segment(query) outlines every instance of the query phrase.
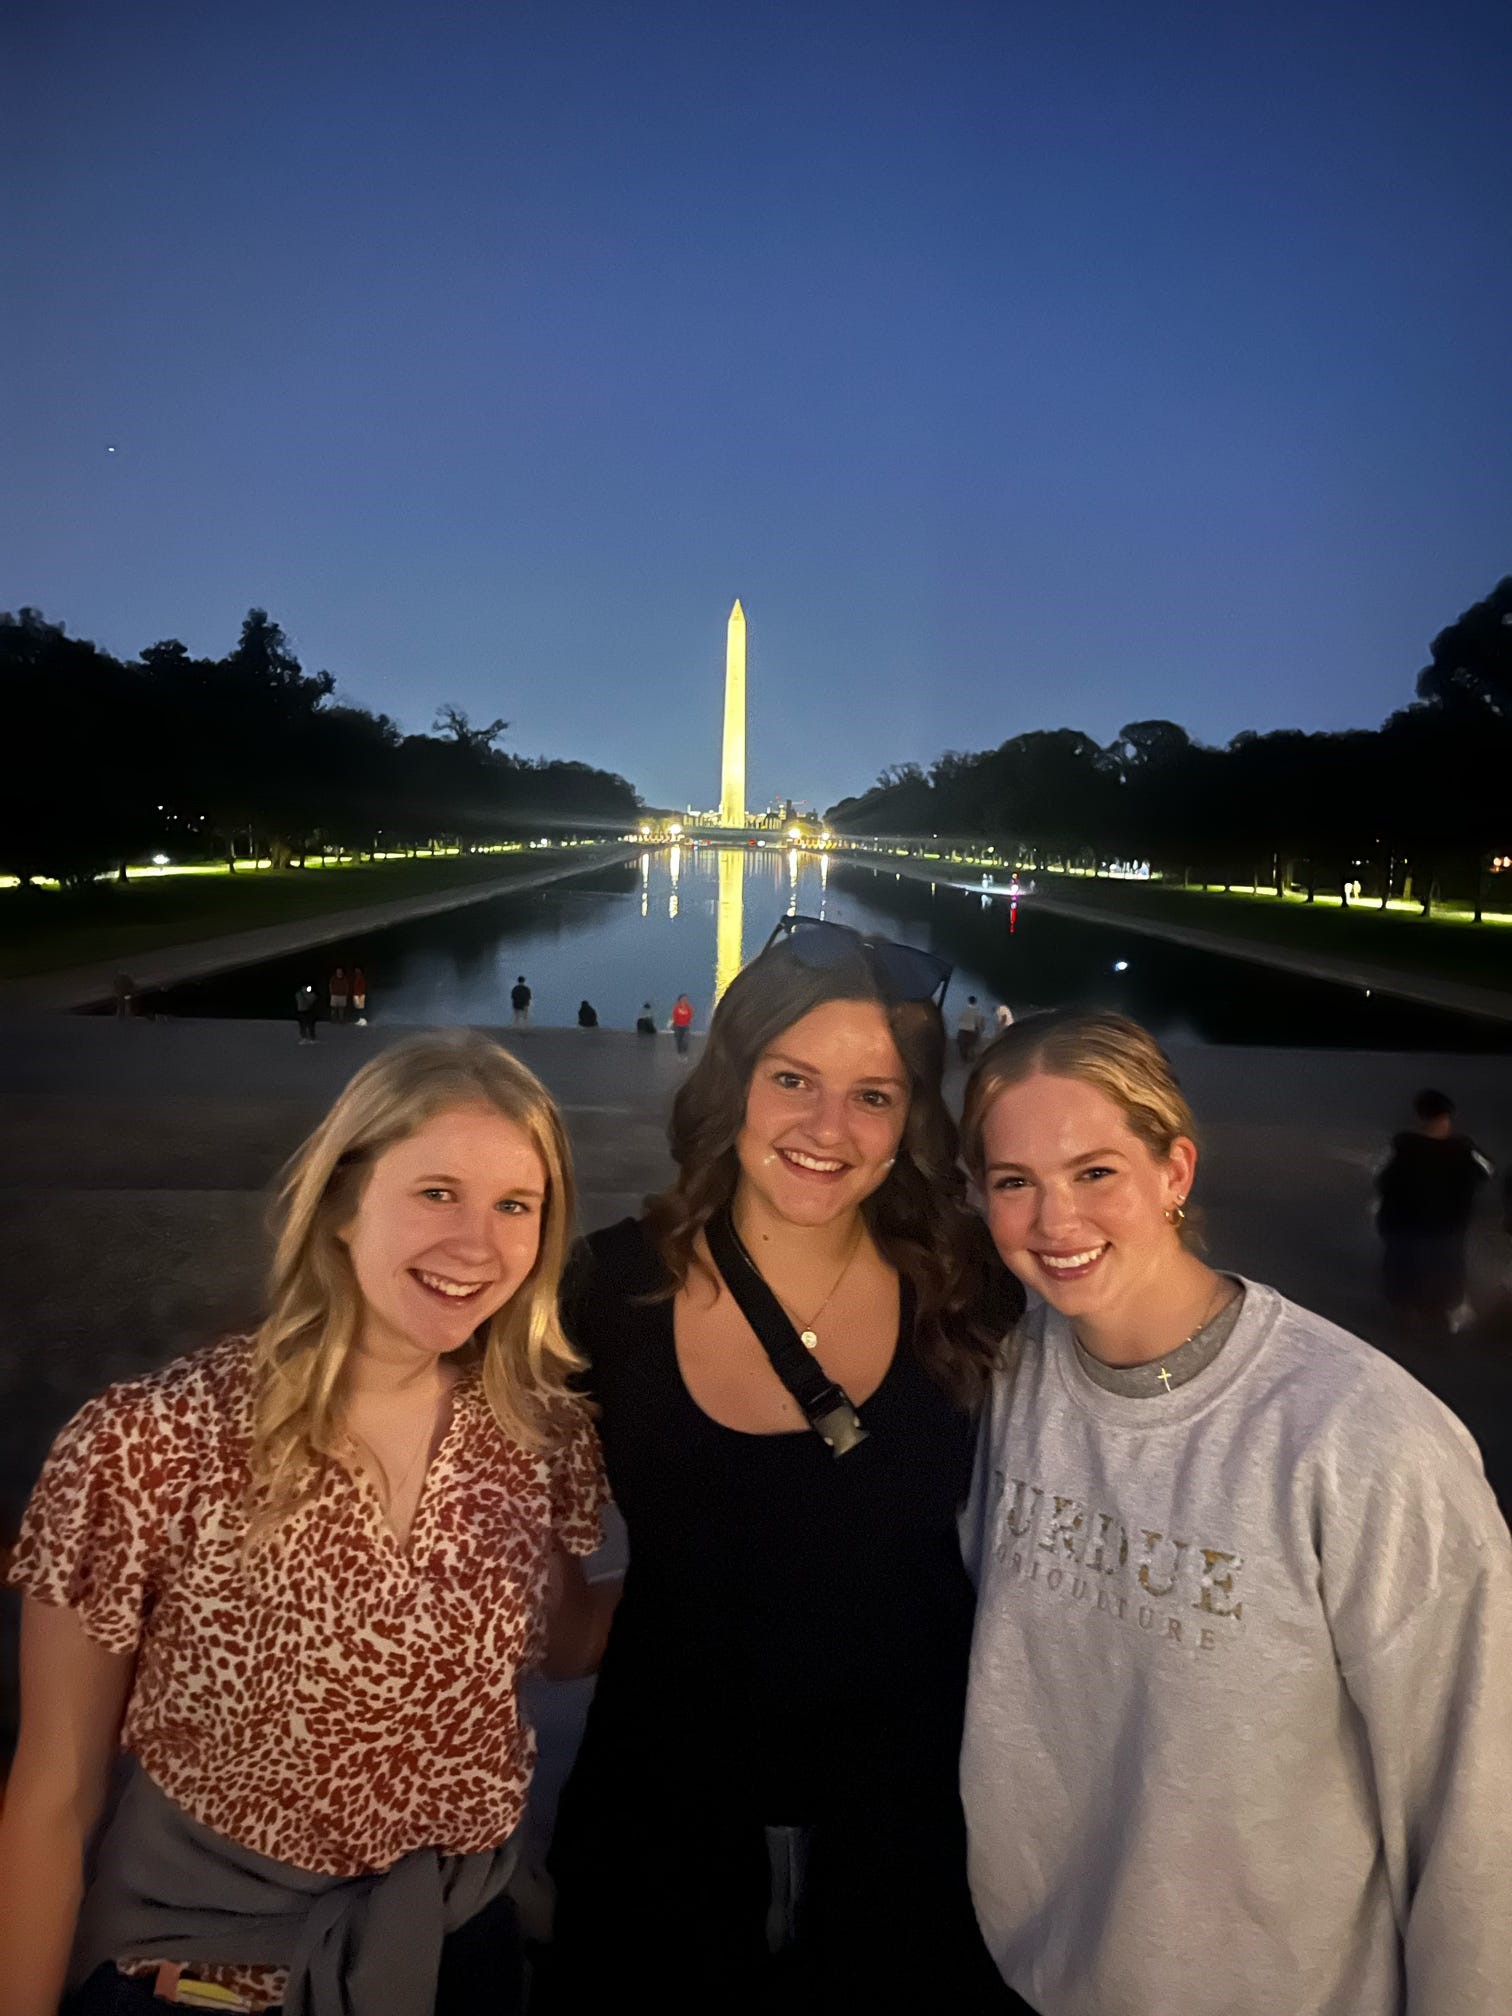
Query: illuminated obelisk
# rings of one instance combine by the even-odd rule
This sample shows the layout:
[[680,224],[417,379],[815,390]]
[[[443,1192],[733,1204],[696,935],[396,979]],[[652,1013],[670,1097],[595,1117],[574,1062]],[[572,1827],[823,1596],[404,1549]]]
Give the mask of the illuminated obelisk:
[[741,603],[736,599],[728,621],[720,813],[721,825],[743,828],[746,823],[746,625]]

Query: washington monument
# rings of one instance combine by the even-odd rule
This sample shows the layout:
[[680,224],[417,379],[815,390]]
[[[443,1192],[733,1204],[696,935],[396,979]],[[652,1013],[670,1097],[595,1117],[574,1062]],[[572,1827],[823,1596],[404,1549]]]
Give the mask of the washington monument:
[[728,621],[722,759],[720,822],[727,827],[745,827],[746,821],[746,623],[740,599],[735,601]]

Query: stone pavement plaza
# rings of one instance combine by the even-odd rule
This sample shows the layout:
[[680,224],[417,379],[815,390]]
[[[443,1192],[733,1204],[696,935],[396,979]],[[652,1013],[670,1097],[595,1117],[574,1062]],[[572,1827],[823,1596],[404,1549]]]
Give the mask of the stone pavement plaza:
[[[133,1021],[54,1016],[7,1018],[0,1043],[0,1281],[0,1540],[13,1526],[53,1432],[92,1391],[255,1320],[271,1177],[354,1068],[398,1030],[323,1026],[316,1046],[299,1046],[291,1022]],[[1419,1085],[1437,1083],[1459,1100],[1464,1124],[1504,1169],[1512,1158],[1512,1072],[1506,1059],[1192,1047],[1173,1054],[1200,1120],[1205,1152],[1197,1189],[1215,1262],[1261,1279],[1390,1349],[1452,1404],[1476,1434],[1505,1504],[1512,1500],[1512,1345],[1493,1328],[1431,1346],[1395,1339],[1375,1293],[1376,1242],[1369,1216],[1369,1168]],[[664,1115],[684,1070],[668,1036],[534,1027],[499,1032],[562,1101],[576,1151],[585,1228],[613,1221],[668,1176]],[[543,1755],[546,1796],[567,1758],[582,1689],[550,1689]],[[1512,1250],[1487,1199],[1473,1249],[1482,1285],[1512,1268]],[[13,1706],[8,1654],[3,1709]]]

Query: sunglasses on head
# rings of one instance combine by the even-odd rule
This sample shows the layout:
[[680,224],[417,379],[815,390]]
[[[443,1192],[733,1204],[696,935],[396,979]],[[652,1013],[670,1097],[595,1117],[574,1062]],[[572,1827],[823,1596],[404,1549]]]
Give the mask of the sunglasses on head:
[[799,914],[781,916],[763,948],[763,953],[784,939],[790,941],[794,958],[810,968],[821,969],[835,965],[861,948],[888,995],[896,1001],[935,1001],[941,1008],[953,970],[952,964],[929,952],[882,937],[863,933],[849,926]]

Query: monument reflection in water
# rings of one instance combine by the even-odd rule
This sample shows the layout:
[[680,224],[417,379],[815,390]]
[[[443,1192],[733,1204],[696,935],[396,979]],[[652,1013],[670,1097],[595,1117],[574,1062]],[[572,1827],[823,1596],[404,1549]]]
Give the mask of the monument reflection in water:
[[743,965],[744,897],[745,863],[740,853],[730,849],[721,849],[718,860],[718,886],[716,902],[716,942],[713,999],[717,1003]]

